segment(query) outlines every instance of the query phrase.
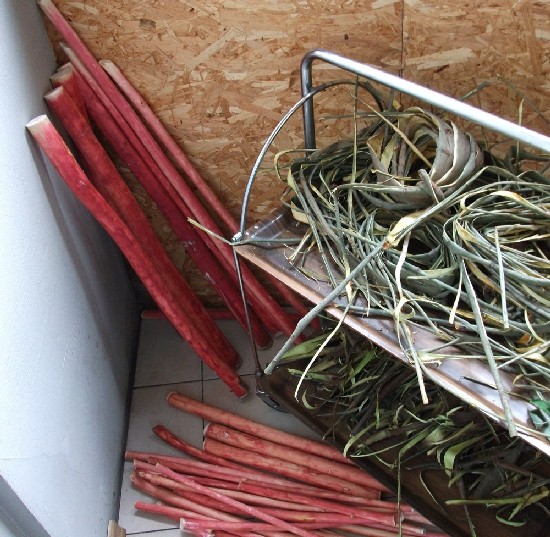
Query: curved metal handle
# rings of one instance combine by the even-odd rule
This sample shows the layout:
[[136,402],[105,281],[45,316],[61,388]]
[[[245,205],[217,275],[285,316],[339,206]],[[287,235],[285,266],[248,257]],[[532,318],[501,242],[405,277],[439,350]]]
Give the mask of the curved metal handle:
[[[301,64],[301,87],[302,95],[310,94],[313,88],[312,79],[312,64],[315,59],[320,60],[357,75],[382,84],[386,86],[411,96],[499,133],[544,151],[550,154],[550,137],[541,134],[506,120],[463,102],[403,79],[370,66],[322,49],[309,51],[304,57]],[[313,107],[313,103],[311,99],[303,104],[305,148],[310,149],[315,148],[315,131]]]

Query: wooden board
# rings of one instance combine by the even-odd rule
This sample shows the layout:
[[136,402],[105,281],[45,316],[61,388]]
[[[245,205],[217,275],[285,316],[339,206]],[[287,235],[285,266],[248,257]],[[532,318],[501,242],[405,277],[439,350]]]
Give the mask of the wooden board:
[[[299,98],[299,65],[305,51],[321,47],[382,68],[454,96],[463,95],[486,80],[492,84],[473,97],[471,102],[499,115],[516,120],[521,99],[525,98],[523,123],[540,132],[550,132],[548,113],[550,102],[550,2],[543,0],[492,0],[488,3],[471,0],[372,0],[344,2],[332,0],[228,1],[214,0],[207,3],[191,0],[53,0],[97,58],[109,58],[119,65],[168,127],[233,214],[239,215],[244,186],[260,147],[282,115]],[[207,304],[220,305],[203,276],[194,270],[183,248],[173,236],[146,195],[138,191],[138,197],[177,264]],[[254,190],[249,217],[252,223],[265,217],[276,205],[282,187],[274,176],[264,176],[260,186]],[[302,145],[301,118],[294,119],[276,140],[275,151]],[[350,135],[343,124],[327,123],[317,133],[320,146],[340,136]],[[325,114],[341,112],[349,99],[341,93],[324,100]],[[337,76],[333,68],[323,66],[316,81]],[[59,56],[58,37],[50,28],[50,35]],[[540,116],[531,105],[544,113]]]
[[[233,214],[238,216],[248,175],[262,144],[285,111],[299,98],[299,65],[304,53],[313,48],[322,47],[388,68],[400,63],[402,43],[402,5],[400,1],[370,0],[360,2],[283,0],[275,2],[252,1],[138,0],[54,0],[55,4],[68,19],[95,56],[114,61],[143,95]],[[138,196],[179,268],[190,277],[193,286],[208,305],[221,305],[211,292],[205,278],[193,270],[183,248],[169,231],[150,200],[139,190]],[[275,177],[268,177],[252,195],[251,221],[263,218],[276,206],[282,187]],[[302,144],[301,122],[298,116],[277,140],[275,150]],[[337,99],[327,105],[327,112],[336,113],[341,109]],[[58,46],[58,37],[50,30],[60,62],[64,61]],[[320,76],[330,78],[334,70],[324,67]],[[339,135],[337,126],[335,135],[329,128],[323,131],[328,138]]]
[[523,99],[523,111],[521,121],[525,126],[546,134],[550,133],[550,116],[548,112],[550,99],[550,3],[546,1],[521,1],[503,0],[483,2],[472,0],[443,1],[439,0],[405,0],[404,25],[403,76],[453,97],[461,97],[485,82],[488,86],[468,100],[473,104],[514,122],[519,122],[519,107]]

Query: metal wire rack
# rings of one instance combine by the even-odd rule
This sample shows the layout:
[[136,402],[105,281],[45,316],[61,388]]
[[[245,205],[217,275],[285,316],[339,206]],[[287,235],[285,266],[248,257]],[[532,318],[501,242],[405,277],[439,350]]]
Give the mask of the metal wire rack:
[[[277,263],[250,247],[239,245],[247,235],[246,218],[251,192],[261,163],[271,144],[290,116],[302,108],[305,149],[314,149],[316,145],[314,107],[314,97],[331,84],[313,85],[313,61],[321,61],[380,85],[409,96],[504,136],[550,154],[550,137],[511,122],[463,102],[370,66],[325,50],[312,50],[305,55],[301,64],[301,98],[285,115],[266,141],[251,171],[243,199],[239,232],[233,237],[235,260],[245,310],[248,314],[247,293],[240,271],[240,256],[256,264],[276,277],[281,274],[277,269]],[[350,316],[349,325],[376,343],[397,355],[399,347],[388,333],[388,327],[375,320],[365,323]],[[489,394],[476,389],[472,392],[465,390],[461,395],[464,400],[498,421],[501,417]],[[256,363],[256,394],[271,406],[277,408],[278,404],[270,396],[266,387],[264,371],[259,361],[256,345],[251,337],[251,350]],[[457,390],[456,376],[462,374],[458,369],[434,372],[433,380],[446,389]],[[286,283],[314,303],[322,296],[323,290],[311,290],[303,282],[291,277]],[[529,435],[524,435],[527,441],[545,453],[550,454],[550,444],[544,439]],[[521,404],[518,412],[527,423],[525,405]],[[342,315],[337,308],[324,308],[332,315]],[[256,226],[256,237],[261,234],[258,229],[270,229],[268,226]]]

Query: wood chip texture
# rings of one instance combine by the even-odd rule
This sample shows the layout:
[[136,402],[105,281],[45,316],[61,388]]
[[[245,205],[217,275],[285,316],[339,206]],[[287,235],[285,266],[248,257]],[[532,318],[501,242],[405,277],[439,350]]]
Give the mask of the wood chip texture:
[[[443,1],[439,0],[279,0],[272,2],[256,0],[213,0],[205,3],[192,0],[53,0],[97,58],[113,60],[145,98],[232,213],[239,218],[245,185],[255,160],[267,136],[300,94],[299,65],[306,51],[321,47],[381,68],[450,95],[461,96],[486,81],[490,84],[472,97],[471,103],[517,122],[519,105],[523,101],[522,123],[542,132],[549,133],[550,73],[550,3],[546,0]],[[174,260],[207,305],[220,305],[204,277],[195,270],[186,254],[146,195],[134,184],[139,199]],[[352,111],[350,88],[326,93],[317,105],[318,145],[351,135],[349,121],[323,119]],[[278,205],[283,186],[274,175],[265,173],[256,180],[248,216],[250,224],[266,217]],[[302,146],[302,121],[297,115],[277,138],[265,165],[269,166],[276,151]],[[315,81],[343,78],[342,72],[324,64],[316,64]],[[49,32],[60,62],[64,61],[58,45],[59,38],[50,27]]]

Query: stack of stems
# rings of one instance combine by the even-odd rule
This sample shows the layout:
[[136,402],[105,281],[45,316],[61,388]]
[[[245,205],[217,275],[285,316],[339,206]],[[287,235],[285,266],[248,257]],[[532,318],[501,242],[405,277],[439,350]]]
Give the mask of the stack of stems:
[[[225,362],[216,355],[218,349],[211,343],[212,339],[194,331],[194,324],[189,322],[189,313],[176,298],[173,288],[168,285],[153,258],[151,245],[144,246],[136,235],[136,230],[143,231],[143,221],[137,222],[130,227],[126,221],[136,217],[133,204],[129,203],[114,175],[109,177],[109,187],[105,187],[106,196],[110,197],[113,193],[123,194],[116,209],[110,203],[94,186],[77,162],[61,136],[46,116],[42,115],[27,123],[27,128],[59,174],[80,201],[93,215],[113,239],[161,309],[173,325],[189,343],[205,363],[214,370],[232,391],[240,398],[248,392],[232,365],[239,357],[227,353]],[[95,147],[96,160],[92,160],[95,151],[89,151],[88,163],[105,162]],[[52,104],[60,97],[64,95],[61,88],[56,95],[49,97]],[[187,297],[185,303],[194,298],[191,291]],[[119,215],[118,208],[123,210],[124,216]],[[205,312],[204,320],[210,319]],[[86,146],[87,150],[92,146]]]
[[[223,234],[214,219],[202,205],[195,193],[184,180],[182,175],[165,153],[134,109],[86,47],[59,11],[50,0],[39,0],[39,5],[46,16],[60,33],[67,44],[66,50],[76,68],[89,85],[95,85],[94,92],[103,105],[115,115],[114,119],[120,129],[129,137],[134,149],[154,167],[154,174],[178,208],[180,217],[195,219],[203,226],[218,234]],[[255,323],[254,341],[261,347],[268,344],[265,334],[259,329],[263,325],[271,335],[280,332],[291,335],[295,324],[290,316],[265,289],[246,266],[242,267],[242,275],[247,287],[250,291],[248,295],[253,315],[259,318]],[[202,239],[223,267],[227,268],[233,284],[237,287],[237,279],[231,247],[222,241],[215,241],[209,234],[203,234]],[[198,173],[187,166],[185,171],[198,180]],[[236,308],[236,302],[227,298],[228,307]],[[238,318],[245,327],[244,312],[240,312]],[[214,210],[222,205],[216,202]]]
[[[438,530],[411,507],[379,498],[388,490],[362,470],[355,467],[335,449],[325,444],[292,435],[189,398],[179,393],[171,393],[168,402],[178,401],[178,408],[202,417],[209,416],[210,423],[205,430],[221,439],[231,437],[231,442],[238,444],[239,462],[221,457],[210,459],[207,451],[192,447],[165,427],[157,425],[153,431],[172,446],[195,459],[144,452],[126,451],[126,459],[134,461],[135,472],[132,477],[133,485],[163,504],[152,504],[141,501],[134,504],[137,510],[162,515],[180,522],[181,529],[196,536],[219,535],[286,537],[292,534],[304,537],[335,537],[338,531],[369,537],[415,536],[442,537]],[[297,465],[288,461],[290,457],[303,462],[311,460],[309,471],[289,478],[287,468]],[[277,461],[268,472],[255,468],[253,461],[257,455]],[[341,471],[348,476],[355,474],[353,483],[340,480],[347,485],[342,489],[334,476]],[[246,433],[221,424],[229,421],[246,429]],[[250,434],[251,430],[263,432],[261,437]],[[315,485],[309,478],[316,475]],[[295,446],[306,447],[306,451]]]
[[[172,191],[169,184],[162,184],[159,180],[162,176],[153,159],[146,153],[139,153],[134,146],[139,142],[136,135],[123,123],[123,119],[115,108],[111,106],[107,109],[98,97],[99,87],[91,80],[76,73],[78,84],[87,104],[90,116],[108,142],[145,189],[161,211],[179,239],[187,246],[187,252],[197,267],[206,275],[214,288],[242,325],[245,324],[244,310],[239,292],[224,267],[201,238],[196,229],[187,220],[189,213],[186,207]],[[270,337],[256,317],[252,315],[251,324],[256,342],[262,348],[270,343]],[[118,117],[118,124],[113,116]],[[127,143],[131,139],[135,143]],[[125,126],[124,131],[119,125]]]
[[[135,88],[126,78],[116,64],[109,60],[103,60],[99,62],[128,100],[140,114],[144,122],[159,141],[172,159],[186,175],[199,192],[223,223],[228,231],[233,235],[239,233],[239,224],[226,207],[222,204],[217,196],[200,174],[195,166],[172,137],[164,125]],[[301,316],[305,315],[308,309],[290,288],[278,279],[267,274],[272,284],[285,301]]]
[[91,126],[67,92],[60,86],[46,95],[45,99],[49,107],[58,118],[73,141],[86,166],[90,180],[97,190],[118,213],[134,235],[143,244],[174,297],[189,319],[195,317],[194,329],[198,336],[210,342],[217,358],[225,361],[232,367],[237,367],[238,356],[227,339],[219,329],[200,301],[170,259],[133,195],[103,147],[94,134]]

